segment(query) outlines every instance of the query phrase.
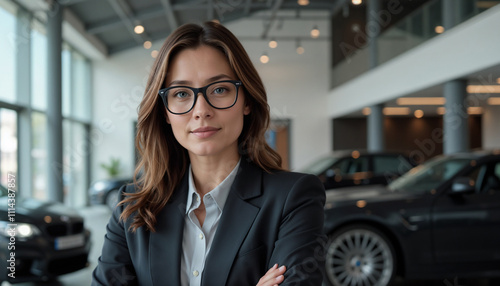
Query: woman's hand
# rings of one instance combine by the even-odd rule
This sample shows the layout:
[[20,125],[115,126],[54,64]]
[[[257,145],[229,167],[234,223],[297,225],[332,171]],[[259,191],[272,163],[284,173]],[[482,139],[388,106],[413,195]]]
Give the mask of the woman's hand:
[[257,286],[277,286],[281,283],[283,282],[284,278],[283,274],[285,273],[286,269],[284,265],[278,268],[278,264],[276,264],[271,268],[270,268],[266,274],[262,277],[261,278],[258,283]]

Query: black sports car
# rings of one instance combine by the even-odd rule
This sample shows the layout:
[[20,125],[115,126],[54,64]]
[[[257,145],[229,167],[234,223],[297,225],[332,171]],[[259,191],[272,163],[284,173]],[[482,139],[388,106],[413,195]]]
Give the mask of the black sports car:
[[7,281],[14,283],[29,281],[44,281],[51,280],[60,275],[76,271],[86,267],[88,263],[87,259],[90,249],[90,232],[84,228],[84,220],[78,213],[60,203],[44,202],[29,198],[15,197],[15,192],[0,185],[0,282]]
[[386,185],[412,168],[416,165],[406,154],[397,152],[373,152],[354,150],[344,150],[340,151],[336,151],[326,156],[321,157],[305,168],[301,170],[301,172],[313,174],[319,177],[326,189],[365,185],[374,185],[379,184]]
[[327,243],[326,274],[328,285],[388,285],[396,274],[408,279],[431,279],[496,276],[500,276],[500,151],[487,152],[478,151],[469,153],[439,156],[413,169],[387,186],[370,186],[338,189],[327,191],[325,230],[329,237]]

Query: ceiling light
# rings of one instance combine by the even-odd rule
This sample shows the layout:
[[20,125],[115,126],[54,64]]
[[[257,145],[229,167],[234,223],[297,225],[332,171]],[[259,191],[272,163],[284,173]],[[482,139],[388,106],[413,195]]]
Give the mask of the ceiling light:
[[317,26],[315,25],[311,31],[310,34],[312,38],[318,38],[320,34],[320,32]]
[[358,5],[362,4],[362,0],[352,0],[352,4],[354,5]]
[[500,97],[490,97],[489,99],[488,97],[487,103],[490,105],[500,105]]
[[274,49],[275,48],[279,45],[278,44],[276,40],[274,39],[272,39],[269,43],[269,47]]
[[443,33],[445,31],[444,27],[439,25],[440,26],[436,26],[435,28],[435,32],[439,34]]
[[371,113],[371,109],[370,107],[366,107],[362,109],[362,114],[366,116],[370,115]]
[[414,112],[414,116],[417,118],[422,118],[424,114],[425,113],[421,110],[419,109]]
[[467,86],[467,92],[470,93],[500,93],[500,85],[471,85]]
[[265,52],[261,55],[260,59],[261,63],[265,64],[269,62],[269,58]]
[[309,5],[309,0],[298,0],[297,3],[302,6],[306,6]]
[[136,25],[134,28],[134,32],[137,34],[142,34],[144,31],[145,30],[143,26],[141,25]]
[[157,50],[153,50],[151,53],[151,55],[154,59],[155,58],[157,57],[159,52]]
[[300,40],[297,40],[297,44],[296,51],[299,55],[303,54],[305,51],[305,50],[301,45]]
[[401,97],[403,98],[398,98],[396,102],[397,102],[398,105],[444,105],[446,101],[447,100],[443,97]]
[[145,41],[143,45],[144,48],[146,49],[150,49],[152,46],[152,42],[150,41]]
[[383,114],[386,115],[409,115],[410,113],[410,108],[406,107],[387,107],[383,108]]
[[470,114],[474,114],[472,115],[478,114],[482,114],[482,107],[468,107],[467,109],[467,113]]
[[444,115],[446,112],[446,108],[444,107],[438,107],[436,111],[437,111],[437,114],[442,115]]

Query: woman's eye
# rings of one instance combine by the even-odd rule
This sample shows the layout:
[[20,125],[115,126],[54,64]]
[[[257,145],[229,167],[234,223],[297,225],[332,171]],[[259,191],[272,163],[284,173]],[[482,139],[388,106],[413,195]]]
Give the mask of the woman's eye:
[[217,88],[215,88],[214,91],[214,93],[219,94],[223,93],[227,90],[225,88],[221,87]]
[[185,98],[189,96],[190,95],[186,92],[182,91],[181,92],[177,92],[175,95],[175,97],[180,98]]

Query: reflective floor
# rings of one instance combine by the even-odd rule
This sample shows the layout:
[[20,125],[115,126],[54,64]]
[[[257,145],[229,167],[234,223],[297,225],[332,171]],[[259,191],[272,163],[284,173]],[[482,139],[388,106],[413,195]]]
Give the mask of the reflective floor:
[[[90,264],[88,268],[66,275],[60,276],[57,281],[41,283],[26,283],[12,284],[17,286],[83,286],[90,285],[91,281],[91,274],[97,263],[97,260],[100,254],[106,225],[111,213],[107,207],[101,206],[86,207],[80,211],[85,218],[86,227],[90,229],[92,233],[92,247],[89,259]],[[396,279],[394,286],[500,286],[500,279],[462,279],[434,280],[404,281],[401,279]],[[4,281],[0,286],[7,286],[11,284]]]

